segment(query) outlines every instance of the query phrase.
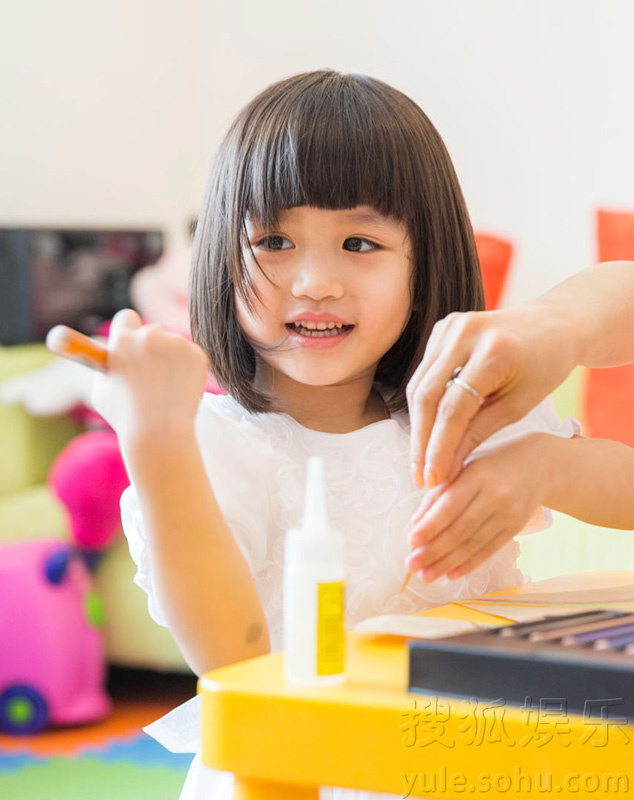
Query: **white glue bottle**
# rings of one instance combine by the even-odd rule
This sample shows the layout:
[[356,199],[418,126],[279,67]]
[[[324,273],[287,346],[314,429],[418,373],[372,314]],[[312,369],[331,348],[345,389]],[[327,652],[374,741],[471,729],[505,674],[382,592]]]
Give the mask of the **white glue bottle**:
[[306,499],[302,527],[288,531],[285,543],[284,590],[284,677],[287,682],[300,685],[330,685],[342,682],[344,678],[344,586],[345,578],[343,535],[329,526],[325,507],[324,468],[322,458],[313,457],[308,460],[307,471]]

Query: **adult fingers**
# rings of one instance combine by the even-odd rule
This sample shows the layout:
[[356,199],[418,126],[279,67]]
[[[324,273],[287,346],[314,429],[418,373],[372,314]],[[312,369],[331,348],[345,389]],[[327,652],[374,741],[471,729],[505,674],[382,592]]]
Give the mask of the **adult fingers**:
[[524,410],[514,402],[508,394],[498,399],[489,400],[481,409],[470,422],[462,438],[455,449],[448,477],[450,482],[456,479],[466,459],[474,449],[480,445],[493,434],[502,428],[520,419],[524,415]]
[[424,468],[426,464],[425,454],[430,436],[438,413],[438,409],[446,389],[446,385],[451,373],[447,374],[447,367],[443,367],[443,363],[437,362],[416,388],[408,401],[411,427],[410,440],[410,451],[411,467],[417,486],[422,487],[424,483],[430,488],[434,487],[439,481],[430,481],[424,474]]
[[[461,366],[460,380],[464,385],[453,384],[450,391],[444,393],[439,403],[425,454],[425,464],[431,483],[447,481],[455,451],[472,421],[481,411],[478,399],[464,384],[482,397],[493,399],[513,389],[525,371],[527,354],[524,338],[506,329],[497,311],[461,315],[457,325],[458,337],[452,354],[440,357],[437,361],[446,363],[448,358],[453,359],[446,365],[451,369]],[[463,358],[456,360],[456,354],[462,354]],[[494,429],[502,427],[499,423]]]
[[480,367],[472,356],[460,373],[459,379],[473,390],[478,396],[456,383],[449,384],[439,401],[424,456],[424,474],[427,485],[431,486],[447,481],[450,476],[456,450],[465,434],[481,411],[481,398],[485,398],[499,388],[499,381]]
[[410,459],[412,474],[417,485],[422,488],[423,482],[424,453],[436,413],[436,409],[444,391],[446,381],[443,377],[445,369],[442,365],[438,368],[437,361],[449,319],[445,318],[436,323],[428,340],[423,359],[415,371],[407,386],[407,397],[411,428],[410,445]]
[[[448,479],[455,450],[472,420],[480,409],[479,398],[499,391],[512,370],[510,366],[515,358],[516,343],[492,325],[490,312],[450,314],[444,321],[434,345],[433,361],[428,364],[426,356],[410,382],[408,397],[411,425],[411,456],[412,470],[419,485],[421,475],[429,488]],[[470,385],[474,393],[457,384],[448,384],[457,368],[461,368],[459,379]]]
[[425,456],[430,436],[437,418],[438,410],[456,366],[461,365],[469,360],[471,353],[469,338],[464,332],[466,314],[451,314],[435,326],[432,337],[436,336],[435,343],[431,341],[433,354],[430,358],[426,349],[425,357],[409,383],[407,395],[411,426],[410,447],[411,468],[416,484],[422,486],[424,482],[431,489],[440,482],[424,477]]

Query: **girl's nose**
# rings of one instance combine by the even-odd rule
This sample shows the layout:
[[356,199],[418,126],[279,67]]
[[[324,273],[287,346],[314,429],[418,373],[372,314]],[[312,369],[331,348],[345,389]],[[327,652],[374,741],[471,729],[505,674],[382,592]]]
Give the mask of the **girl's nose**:
[[334,264],[330,264],[328,259],[314,254],[310,256],[306,255],[297,266],[296,272],[293,277],[291,292],[296,297],[308,297],[313,300],[321,300],[329,297],[334,298],[340,298],[344,292],[340,272]]

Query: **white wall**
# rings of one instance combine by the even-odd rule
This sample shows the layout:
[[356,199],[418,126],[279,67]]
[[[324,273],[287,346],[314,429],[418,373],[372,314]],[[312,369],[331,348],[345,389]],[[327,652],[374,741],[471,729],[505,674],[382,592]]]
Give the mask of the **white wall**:
[[299,71],[325,66],[375,75],[414,96],[437,125],[454,159],[476,227],[509,236],[518,246],[507,304],[535,294],[594,260],[594,208],[599,204],[634,209],[634,48],[634,4],[629,0],[327,0],[312,4],[295,0],[163,0],[111,0],[100,5],[73,0],[26,0],[12,6],[9,23],[0,29],[0,222],[161,224],[177,239],[182,236],[184,218],[195,211],[203,192],[211,156],[232,116],[253,94],[272,81]]
[[77,0],[23,0],[4,10],[0,41],[0,224],[108,225],[161,226],[176,239],[184,235],[185,219],[198,203],[193,144],[199,133],[197,75],[198,48],[191,1],[152,0],[110,0],[100,3]]

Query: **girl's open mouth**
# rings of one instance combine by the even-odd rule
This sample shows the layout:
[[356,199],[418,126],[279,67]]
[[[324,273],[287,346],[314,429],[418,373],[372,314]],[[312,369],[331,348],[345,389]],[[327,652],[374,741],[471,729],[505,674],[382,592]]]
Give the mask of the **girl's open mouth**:
[[328,322],[330,323],[299,321],[301,322],[287,323],[286,328],[291,333],[305,337],[312,338],[330,338],[339,336],[353,329],[354,325],[347,325],[340,323]]
[[328,350],[337,347],[349,337],[356,326],[337,322],[318,322],[303,320],[285,324],[289,334],[291,339],[296,345],[305,350],[317,351]]

